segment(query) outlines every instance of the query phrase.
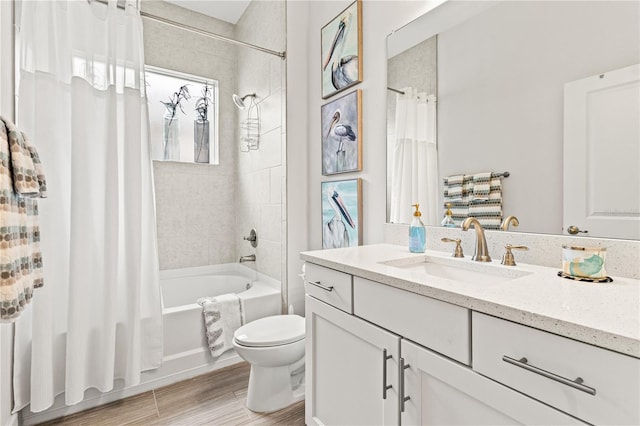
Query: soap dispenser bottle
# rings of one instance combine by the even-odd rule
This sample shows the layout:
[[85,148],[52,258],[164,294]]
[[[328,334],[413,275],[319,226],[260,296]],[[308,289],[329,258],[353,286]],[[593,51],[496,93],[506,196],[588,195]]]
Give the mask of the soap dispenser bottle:
[[426,235],[425,226],[421,219],[421,213],[419,210],[419,204],[414,204],[415,210],[412,221],[410,225],[409,232],[409,248],[410,252],[417,253],[424,253],[426,246]]
[[445,227],[449,227],[452,228],[457,226],[452,218],[452,212],[450,208],[451,207],[451,203],[446,203],[447,210],[445,214],[445,216],[441,222],[441,226]]

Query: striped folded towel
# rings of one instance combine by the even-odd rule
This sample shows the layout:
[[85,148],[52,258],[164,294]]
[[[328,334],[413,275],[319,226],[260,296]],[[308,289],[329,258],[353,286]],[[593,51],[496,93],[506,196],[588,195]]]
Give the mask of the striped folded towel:
[[475,217],[485,229],[499,229],[502,218],[502,191],[501,178],[493,177],[491,172],[485,172],[472,175],[455,175],[444,178],[444,203],[451,203],[452,218],[458,227],[468,217]]
[[472,203],[469,207],[469,216],[474,217],[478,220],[484,229],[499,230],[502,220],[502,205],[501,200],[491,201]]
[[444,190],[443,192],[445,207],[448,202],[451,206],[452,218],[456,226],[460,226],[462,222],[469,214],[469,196],[473,186],[473,175],[453,175],[444,178]]
[[482,173],[478,173],[473,175],[473,184],[472,201],[486,201],[489,199],[490,189],[491,176],[491,172],[484,172]]
[[444,196],[448,202],[453,202],[460,201],[468,204],[470,194],[473,190],[473,175],[455,175],[444,178]]
[[444,196],[447,197],[448,201],[457,201],[462,200],[463,193],[463,189],[464,175],[456,175],[445,178],[445,185]]
[[446,209],[446,204],[451,204],[450,209],[452,213],[452,219],[457,227],[461,226],[462,222],[469,216],[469,204],[460,202],[448,202],[444,205]]
[[483,228],[496,230],[500,228],[502,217],[502,185],[500,177],[491,177],[492,172],[474,174],[474,185],[473,196],[469,205],[469,215],[477,218]]

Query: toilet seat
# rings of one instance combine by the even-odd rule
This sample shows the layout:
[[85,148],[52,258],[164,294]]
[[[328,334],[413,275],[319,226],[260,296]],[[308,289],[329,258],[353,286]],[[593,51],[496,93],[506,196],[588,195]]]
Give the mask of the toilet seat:
[[305,335],[305,319],[297,315],[277,315],[275,316],[265,317],[251,322],[240,327],[234,333],[234,338],[238,344],[250,347],[263,347],[276,346],[288,344],[304,339]]

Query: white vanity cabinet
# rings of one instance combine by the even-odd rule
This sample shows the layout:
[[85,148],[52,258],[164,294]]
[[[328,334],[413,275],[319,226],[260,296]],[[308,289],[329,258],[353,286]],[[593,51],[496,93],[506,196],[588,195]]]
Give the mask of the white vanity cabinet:
[[476,373],[467,367],[402,338],[401,347],[401,366],[405,367],[399,386],[400,397],[406,399],[401,408],[401,425],[512,425],[517,424],[558,425],[585,424],[578,420]]
[[397,369],[400,341],[399,337],[307,295],[306,300],[306,395],[305,416],[307,425],[398,425]]
[[[311,425],[393,425],[500,425],[523,424],[550,425],[579,424],[640,424],[640,359],[624,355],[473,311],[467,308],[307,262],[306,292],[307,333],[306,342],[306,424]],[[517,362],[511,363],[504,356]]]
[[473,312],[473,369],[486,376],[592,424],[640,425],[640,360],[635,358],[480,313]]
[[306,268],[305,279],[305,293],[317,299],[327,303],[339,309],[348,313],[353,313],[353,303],[352,299],[353,293],[352,283],[353,279],[351,275],[312,264],[307,263],[305,267]]
[[353,277],[353,296],[354,304],[353,313],[357,316],[371,322],[455,360],[470,365],[470,317],[471,313],[468,309],[430,298],[419,296],[410,292],[358,277]]

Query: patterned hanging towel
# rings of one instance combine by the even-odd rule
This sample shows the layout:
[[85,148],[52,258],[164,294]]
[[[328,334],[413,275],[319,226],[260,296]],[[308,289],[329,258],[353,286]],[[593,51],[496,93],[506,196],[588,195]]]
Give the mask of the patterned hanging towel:
[[470,201],[473,202],[487,201],[489,199],[491,178],[491,172],[484,172],[482,173],[478,173],[472,176],[473,184],[473,189]]
[[459,227],[464,220],[469,216],[469,208],[470,192],[473,191],[473,176],[465,175],[453,175],[444,178],[444,193],[443,193],[445,205],[450,202],[453,222]]
[[452,218],[457,227],[468,217],[476,217],[484,229],[500,229],[502,218],[502,189],[501,180],[496,173],[485,172],[472,175],[455,175],[444,178],[444,203],[451,203]]
[[46,182],[40,161],[35,149],[10,120],[0,116],[0,322],[14,321],[26,307],[33,297],[33,289],[43,286],[42,267],[42,257],[39,245],[40,237],[37,198],[46,198]]
[[502,217],[502,187],[500,178],[489,172],[484,172],[473,175],[473,190],[470,199],[468,215],[477,218],[483,228],[496,230],[500,228]]

